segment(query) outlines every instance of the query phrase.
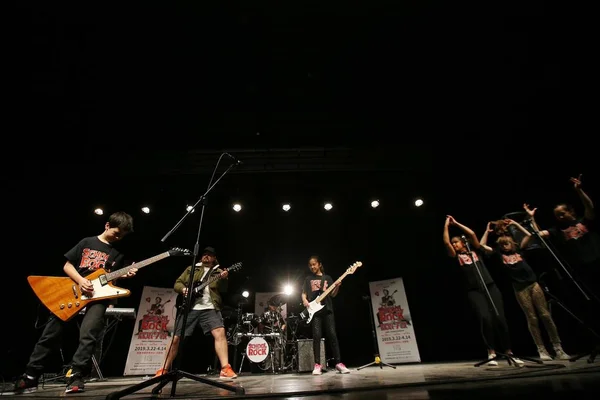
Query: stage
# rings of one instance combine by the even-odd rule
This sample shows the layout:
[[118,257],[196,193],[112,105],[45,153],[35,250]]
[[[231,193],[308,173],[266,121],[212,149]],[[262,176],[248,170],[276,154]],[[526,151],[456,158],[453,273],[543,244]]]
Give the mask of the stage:
[[[485,398],[511,397],[516,398],[528,398],[536,394],[547,398],[597,398],[600,394],[600,361],[590,363],[584,357],[576,361],[551,361],[539,364],[528,361],[521,367],[510,366],[504,359],[495,367],[485,365],[475,366],[480,360],[440,363],[397,364],[396,368],[372,366],[357,370],[357,366],[348,366],[352,373],[343,375],[331,370],[314,377],[310,372],[277,374],[267,373],[243,373],[235,380],[223,380],[214,375],[198,375],[204,380],[199,382],[193,379],[183,378],[177,382],[174,398],[183,399],[242,398],[292,398],[309,397],[323,399],[334,398],[357,399],[442,399],[472,397]],[[97,400],[123,398],[128,399],[171,398],[172,383],[165,384],[161,394],[153,395],[151,390],[159,384],[155,382],[133,393],[126,393],[126,390],[151,378],[137,376],[107,378],[103,381],[87,381],[85,392],[64,395],[65,383],[55,381],[41,385],[35,393],[17,395],[6,393],[13,388],[5,384],[3,398],[40,399],[62,397],[71,397]],[[234,389],[226,389],[203,382],[205,380],[214,380]]]

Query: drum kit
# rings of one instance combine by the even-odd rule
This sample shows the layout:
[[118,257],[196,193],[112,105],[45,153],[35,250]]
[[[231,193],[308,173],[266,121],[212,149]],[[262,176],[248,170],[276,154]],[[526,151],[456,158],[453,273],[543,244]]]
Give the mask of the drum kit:
[[269,308],[260,315],[242,311],[242,306],[247,301],[238,299],[237,308],[230,312],[231,318],[235,318],[236,322],[230,326],[227,332],[228,343],[237,349],[240,345],[244,347],[238,373],[240,373],[246,359],[261,371],[276,373],[281,373],[298,368],[297,358],[296,339],[296,331],[300,317],[289,314],[284,320],[281,314],[282,306],[286,304],[286,299],[281,296],[277,295],[268,300]]

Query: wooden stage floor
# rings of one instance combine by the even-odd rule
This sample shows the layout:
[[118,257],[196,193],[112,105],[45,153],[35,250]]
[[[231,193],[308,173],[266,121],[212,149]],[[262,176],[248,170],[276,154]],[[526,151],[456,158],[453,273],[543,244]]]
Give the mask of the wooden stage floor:
[[[315,399],[402,399],[511,398],[543,398],[600,399],[600,361],[589,362],[583,357],[576,361],[553,361],[540,364],[526,361],[523,367],[515,367],[502,360],[497,368],[485,365],[475,366],[480,360],[442,363],[399,364],[396,368],[372,366],[358,370],[350,366],[351,373],[342,375],[330,370],[319,376],[312,376],[310,372],[277,374],[267,373],[243,373],[235,380],[223,380],[214,375],[197,375],[201,381],[184,377],[178,381],[172,394],[172,383],[168,382],[159,394],[151,393],[161,382],[149,377],[118,377],[86,382],[86,392],[65,395],[65,383],[57,382],[46,383],[33,393],[16,395],[8,393],[13,387],[4,384],[3,398],[40,399],[67,397],[93,400],[122,398],[127,399],[169,398],[184,399],[244,398]],[[145,387],[134,386],[145,382]]]

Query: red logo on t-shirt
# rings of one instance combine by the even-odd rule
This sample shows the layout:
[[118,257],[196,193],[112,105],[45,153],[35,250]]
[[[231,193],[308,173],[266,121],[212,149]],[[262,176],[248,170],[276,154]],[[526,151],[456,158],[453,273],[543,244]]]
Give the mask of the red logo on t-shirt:
[[589,232],[586,226],[580,222],[563,230],[562,231],[565,240],[569,240],[573,239],[576,240],[582,237],[587,233]]
[[[473,264],[473,261],[470,255],[466,253],[459,253],[457,254],[459,262],[460,265]],[[478,257],[476,253],[473,253],[473,257],[475,261],[479,261]]]
[[80,267],[82,269],[89,269],[90,271],[94,271],[100,268],[105,268],[106,263],[110,255],[102,251],[85,248],[83,251]]

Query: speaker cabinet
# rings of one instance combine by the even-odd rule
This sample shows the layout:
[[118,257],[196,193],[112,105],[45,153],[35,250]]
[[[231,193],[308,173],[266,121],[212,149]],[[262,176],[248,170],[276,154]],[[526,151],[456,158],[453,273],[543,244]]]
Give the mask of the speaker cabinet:
[[[305,372],[312,371],[314,367],[313,343],[313,339],[297,339],[298,361],[298,372]],[[320,363],[324,369],[326,369],[325,346],[325,339],[321,339],[320,354]]]

